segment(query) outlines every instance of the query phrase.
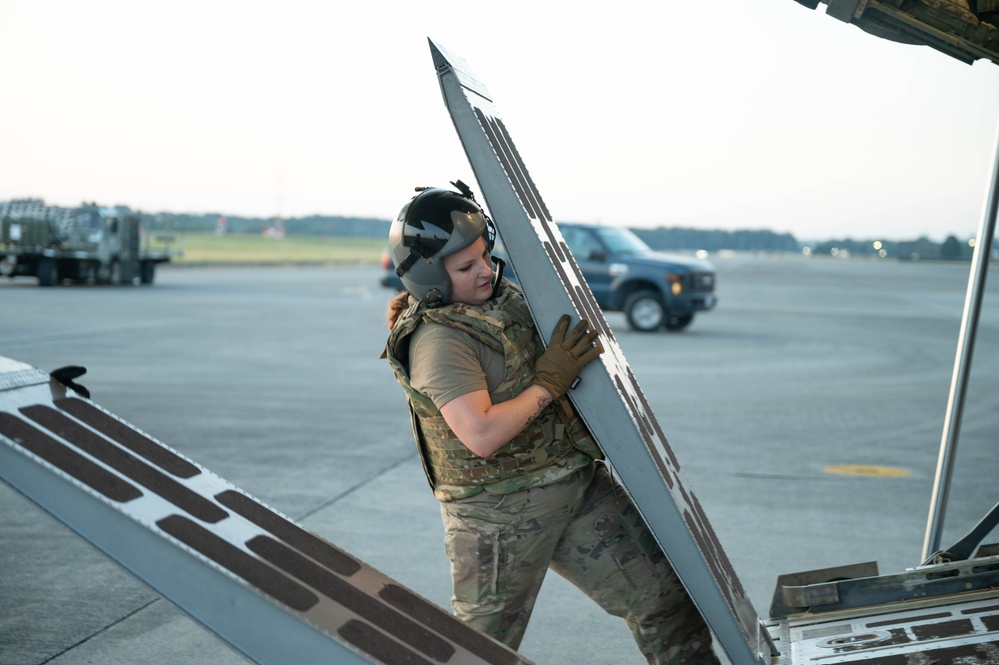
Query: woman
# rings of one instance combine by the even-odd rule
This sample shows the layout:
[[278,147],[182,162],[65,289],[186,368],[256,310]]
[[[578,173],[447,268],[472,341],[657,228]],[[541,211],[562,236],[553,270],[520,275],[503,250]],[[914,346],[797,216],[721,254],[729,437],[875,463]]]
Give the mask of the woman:
[[547,569],[554,569],[612,614],[625,619],[648,663],[715,664],[710,632],[635,507],[604,466],[600,450],[564,395],[581,370],[602,352],[597,333],[582,319],[569,331],[570,316],[562,316],[544,349],[520,288],[495,273],[490,253],[495,233],[491,222],[460,182],[461,193],[440,189],[421,190],[402,210],[390,229],[390,250],[406,291],[390,303],[386,356],[409,399],[415,436],[427,476],[441,507],[452,574],[454,614],[464,622],[516,649],[520,644]]

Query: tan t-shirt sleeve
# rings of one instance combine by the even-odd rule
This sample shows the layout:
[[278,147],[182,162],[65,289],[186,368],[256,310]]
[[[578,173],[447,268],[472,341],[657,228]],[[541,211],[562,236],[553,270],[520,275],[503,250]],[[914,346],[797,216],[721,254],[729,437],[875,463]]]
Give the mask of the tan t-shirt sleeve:
[[411,386],[431,399],[439,409],[450,401],[464,394],[481,390],[493,391],[503,379],[503,356],[468,334],[444,324],[423,323],[412,334],[409,355],[409,369]]

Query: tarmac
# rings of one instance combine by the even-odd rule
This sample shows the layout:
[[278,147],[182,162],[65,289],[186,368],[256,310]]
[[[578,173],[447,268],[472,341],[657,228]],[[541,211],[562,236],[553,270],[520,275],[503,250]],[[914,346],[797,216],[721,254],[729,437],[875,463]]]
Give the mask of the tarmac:
[[[715,259],[720,304],[681,333],[635,333],[613,312],[607,317],[682,465],[686,485],[696,491],[757,612],[765,618],[778,574],[873,560],[889,573],[919,564],[968,277],[968,264],[734,256]],[[0,354],[48,371],[68,364],[88,367],[82,382],[94,401],[441,607],[449,607],[450,587],[439,513],[415,453],[404,397],[380,355],[386,334],[383,316],[389,292],[378,286],[379,269],[365,267],[163,268],[151,287],[38,286],[28,279],[0,283]],[[247,659],[9,486],[0,482],[0,665],[180,663],[246,663]],[[999,458],[994,451],[999,385],[999,288],[987,287],[944,530],[944,541],[959,539],[995,503]],[[614,664],[643,662],[626,628],[556,575],[548,576],[520,653],[539,664]]]

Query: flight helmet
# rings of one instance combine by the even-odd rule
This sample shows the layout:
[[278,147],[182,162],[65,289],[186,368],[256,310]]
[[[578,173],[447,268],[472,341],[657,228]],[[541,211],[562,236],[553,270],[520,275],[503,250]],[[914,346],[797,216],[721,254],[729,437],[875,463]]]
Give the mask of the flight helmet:
[[452,284],[443,264],[444,258],[468,247],[480,237],[485,240],[487,251],[492,251],[495,239],[495,229],[491,221],[474,199],[467,186],[459,181],[453,183],[462,193],[436,188],[421,189],[402,209],[390,228],[389,245],[396,272],[407,292],[432,309],[451,303]]

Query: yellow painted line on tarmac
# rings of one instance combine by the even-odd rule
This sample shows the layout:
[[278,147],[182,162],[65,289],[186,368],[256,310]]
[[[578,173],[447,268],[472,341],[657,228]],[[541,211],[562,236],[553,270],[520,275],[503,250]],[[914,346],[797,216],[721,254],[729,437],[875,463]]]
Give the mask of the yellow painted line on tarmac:
[[866,465],[832,465],[824,467],[824,472],[843,475],[873,477],[905,477],[911,474],[908,470],[890,467]]

